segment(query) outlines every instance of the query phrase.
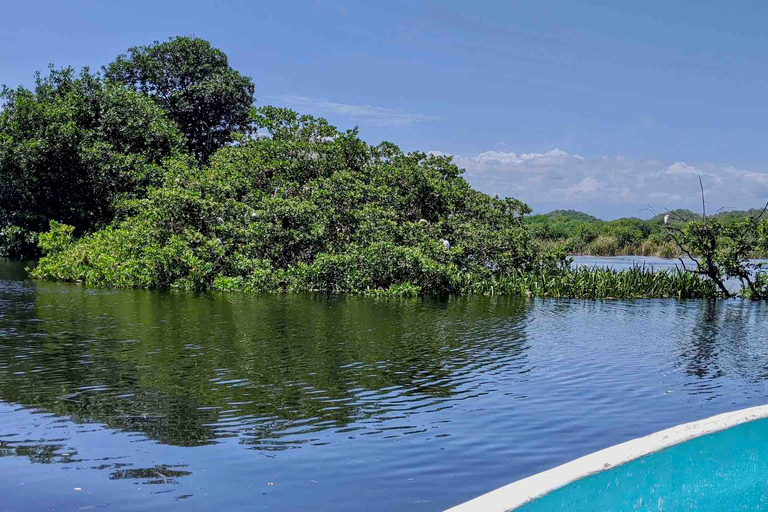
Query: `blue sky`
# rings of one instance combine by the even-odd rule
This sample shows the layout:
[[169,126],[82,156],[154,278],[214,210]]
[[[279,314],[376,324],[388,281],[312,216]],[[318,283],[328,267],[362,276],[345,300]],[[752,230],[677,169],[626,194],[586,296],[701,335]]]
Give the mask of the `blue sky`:
[[135,0],[127,2],[41,0],[4,5],[0,33],[0,83],[30,85],[34,73],[49,64],[99,67],[127,48],[176,35],[195,35],[209,40],[228,54],[232,65],[255,81],[257,103],[283,105],[325,117],[341,128],[359,125],[363,138],[371,142],[389,140],[406,149],[451,153],[467,171],[466,178],[482,191],[521,198],[540,213],[553,208],[575,208],[607,218],[648,214],[640,210],[650,203],[654,208],[697,207],[699,174],[703,176],[710,208],[748,208],[768,201],[768,99],[768,4],[763,2],[663,1],[626,2],[590,1],[408,2],[286,1],[280,2]]

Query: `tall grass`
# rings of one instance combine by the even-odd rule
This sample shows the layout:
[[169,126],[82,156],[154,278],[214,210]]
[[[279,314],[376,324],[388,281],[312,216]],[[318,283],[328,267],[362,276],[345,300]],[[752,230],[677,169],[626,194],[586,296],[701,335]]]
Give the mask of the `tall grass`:
[[463,283],[462,293],[475,294],[506,295],[563,298],[607,299],[650,298],[713,298],[718,296],[718,291],[713,282],[701,276],[676,270],[657,270],[645,265],[637,265],[632,268],[624,270],[580,267],[559,272],[519,273],[497,279]]

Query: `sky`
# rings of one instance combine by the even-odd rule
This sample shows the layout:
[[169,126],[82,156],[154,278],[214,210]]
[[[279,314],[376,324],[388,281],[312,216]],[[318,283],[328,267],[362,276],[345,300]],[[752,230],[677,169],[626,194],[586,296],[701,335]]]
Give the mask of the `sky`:
[[35,71],[47,69],[47,64],[100,67],[131,46],[148,44],[177,34],[203,37],[228,54],[231,66],[251,77],[256,85],[256,104],[285,106],[326,118],[341,129],[357,126],[367,142],[393,141],[404,149],[453,155],[471,185],[485,192],[522,199],[539,214],[557,208],[574,208],[606,219],[627,216],[649,217],[651,212],[682,207],[700,210],[699,175],[704,183],[708,211],[762,206],[768,199],[768,31],[768,3],[750,0],[731,2],[697,0],[625,2],[581,0],[386,2],[335,1],[277,2],[190,0],[134,0],[129,2],[42,0],[4,4],[0,29],[0,84],[31,86]]

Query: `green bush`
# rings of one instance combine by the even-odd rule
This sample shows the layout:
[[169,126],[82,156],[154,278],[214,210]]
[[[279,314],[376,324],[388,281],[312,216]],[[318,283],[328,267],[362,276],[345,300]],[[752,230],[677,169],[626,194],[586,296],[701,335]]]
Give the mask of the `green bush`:
[[0,258],[24,258],[37,253],[37,247],[39,234],[26,228],[14,225],[7,225],[0,228]]
[[46,230],[50,219],[74,226],[79,234],[103,226],[113,219],[115,203],[120,200],[143,197],[151,186],[159,185],[162,180],[162,165],[165,159],[180,154],[184,140],[176,127],[149,98],[103,82],[85,69],[77,76],[71,68],[51,69],[47,77],[38,76],[34,90],[4,88],[0,95],[3,105],[0,111],[0,249],[0,255],[22,257],[35,256],[36,250],[33,243],[36,233]]
[[45,254],[34,271],[36,277],[83,281],[89,285],[203,290],[364,292],[378,289],[407,294],[417,287],[422,293],[457,293],[466,274],[480,279],[564,265],[565,252],[540,252],[522,222],[529,208],[518,200],[493,198],[471,189],[451,159],[417,152],[405,154],[390,142],[371,147],[359,139],[355,130],[340,132],[322,120],[267,106],[257,112],[253,119],[272,136],[248,140],[219,150],[202,169],[180,158],[166,161],[162,185],[148,189],[147,197],[120,201],[117,220],[111,225],[77,240],[75,231],[54,222],[39,246]]
[[615,256],[618,252],[620,245],[616,237],[603,235],[596,238],[594,241],[587,245],[587,250],[588,254],[598,256]]

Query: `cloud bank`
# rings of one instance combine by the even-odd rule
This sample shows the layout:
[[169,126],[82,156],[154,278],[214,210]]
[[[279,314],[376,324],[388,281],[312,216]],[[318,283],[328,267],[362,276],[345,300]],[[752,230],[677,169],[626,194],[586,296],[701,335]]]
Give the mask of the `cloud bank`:
[[522,153],[489,151],[474,155],[454,155],[454,161],[467,170],[465,176],[472,185],[487,193],[519,198],[533,207],[535,212],[541,213],[556,208],[574,208],[608,218],[618,216],[650,216],[649,212],[640,211],[650,205],[658,211],[683,207],[700,212],[701,201],[698,177],[701,176],[704,185],[708,211],[712,212],[720,208],[731,209],[744,209],[763,205],[768,199],[768,173],[747,171],[730,166],[718,166],[710,164],[692,165],[685,162],[663,162],[655,160],[631,160],[620,156],[590,159],[558,149],[542,153]]

